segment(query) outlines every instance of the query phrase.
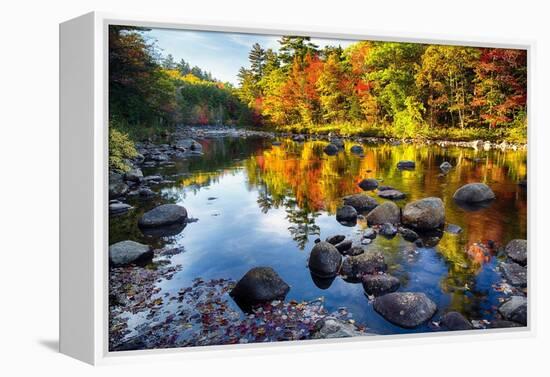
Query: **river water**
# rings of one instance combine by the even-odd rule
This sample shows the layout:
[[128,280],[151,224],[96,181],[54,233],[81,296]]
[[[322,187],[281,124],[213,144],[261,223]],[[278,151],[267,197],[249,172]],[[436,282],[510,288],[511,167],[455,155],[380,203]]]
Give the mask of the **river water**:
[[[338,234],[358,238],[368,224],[361,220],[352,228],[336,222],[335,213],[343,196],[363,191],[356,184],[364,178],[374,178],[407,194],[407,199],[395,201],[401,208],[409,201],[432,196],[440,197],[446,206],[446,223],[459,225],[464,230],[458,234],[445,233],[437,246],[419,248],[397,236],[391,240],[378,236],[368,248],[383,251],[391,274],[400,279],[400,291],[424,292],[439,306],[434,320],[447,311],[458,311],[470,320],[494,320],[502,293],[494,287],[503,279],[496,270],[498,259],[496,250],[510,240],[527,237],[527,192],[517,183],[527,175],[526,151],[477,150],[465,148],[418,145],[364,145],[364,157],[350,153],[351,143],[346,143],[345,150],[334,156],[323,154],[323,141],[294,142],[289,139],[279,139],[281,145],[273,145],[271,140],[260,138],[215,138],[202,140],[204,155],[176,161],[174,166],[143,168],[144,175],[159,174],[171,181],[152,187],[161,195],[152,201],[128,200],[136,208],[125,215],[111,217],[109,244],[130,239],[157,247],[182,246],[185,251],[171,258],[172,263],[181,265],[182,269],[171,279],[159,283],[162,292],[173,292],[190,285],[195,278],[211,279],[224,278],[237,280],[254,266],[271,266],[291,287],[286,299],[310,301],[322,296],[328,312],[345,306],[356,322],[366,326],[376,333],[387,334],[434,331],[432,322],[414,329],[404,329],[390,323],[374,311],[360,284],[349,283],[338,277],[331,282],[317,282],[307,268],[308,257],[316,239]],[[189,223],[182,232],[174,236],[159,238],[143,235],[137,226],[137,220],[144,211],[166,202],[181,204],[196,221]],[[457,188],[469,182],[486,182],[497,196],[490,206],[474,211],[457,206],[451,197]],[[477,242],[494,242],[496,247],[488,254],[470,246]],[[416,168],[411,171],[396,169],[399,160],[415,160]],[[450,162],[454,168],[447,174],[440,174],[439,165],[444,161]],[[369,192],[381,202],[375,192]]]

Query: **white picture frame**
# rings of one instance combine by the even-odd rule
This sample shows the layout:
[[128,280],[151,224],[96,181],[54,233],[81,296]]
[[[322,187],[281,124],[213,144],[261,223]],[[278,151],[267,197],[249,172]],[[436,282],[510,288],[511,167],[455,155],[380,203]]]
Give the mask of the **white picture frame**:
[[[108,352],[108,190],[108,105],[108,25],[114,24],[164,28],[278,35],[301,35],[321,38],[415,42],[486,47],[519,48],[526,49],[528,56],[528,86],[530,90],[534,71],[532,58],[535,48],[534,41],[516,40],[495,40],[491,38],[467,38],[432,35],[409,35],[379,31],[338,29],[321,31],[315,28],[281,25],[258,25],[251,22],[244,25],[226,22],[210,22],[200,23],[168,18],[154,18],[93,12],[60,24],[60,352],[91,364],[105,364],[148,359],[173,359],[239,355],[252,353],[263,354],[276,352],[289,353],[314,350],[327,347],[341,350],[352,347],[376,347],[401,342],[427,343],[438,342],[477,341],[483,339],[500,339],[512,337],[533,337],[536,332],[534,277],[536,262],[531,233],[534,210],[532,200],[528,200],[528,249],[530,264],[528,278],[530,290],[528,327],[487,330],[479,332],[427,333],[411,335],[393,335],[327,340],[313,340],[276,343],[198,347],[156,350]],[[533,139],[532,108],[533,102],[530,95],[528,101],[529,139]],[[528,150],[528,170],[531,171],[534,142]],[[528,185],[528,198],[534,197],[535,186]]]

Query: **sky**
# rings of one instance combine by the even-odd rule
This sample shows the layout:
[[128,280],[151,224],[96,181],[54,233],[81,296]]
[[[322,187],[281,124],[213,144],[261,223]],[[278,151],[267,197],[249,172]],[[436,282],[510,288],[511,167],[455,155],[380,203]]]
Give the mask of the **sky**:
[[[257,42],[265,49],[270,48],[277,50],[279,46],[278,41],[280,36],[234,33],[165,29],[153,29],[144,34],[155,41],[163,56],[171,54],[178,63],[182,58],[192,66],[198,66],[203,70],[211,72],[214,78],[237,85],[238,83],[237,74],[241,66],[249,67],[248,56],[251,46]],[[328,45],[340,45],[343,49],[356,41],[349,40],[337,40],[313,38],[310,40],[321,47]]]

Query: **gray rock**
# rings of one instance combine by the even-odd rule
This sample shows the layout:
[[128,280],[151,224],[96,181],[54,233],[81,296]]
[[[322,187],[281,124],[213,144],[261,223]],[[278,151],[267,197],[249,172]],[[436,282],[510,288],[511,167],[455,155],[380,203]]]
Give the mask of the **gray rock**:
[[345,205],[337,209],[336,217],[337,221],[342,222],[353,222],[357,220],[357,212],[354,207],[347,205]]
[[129,189],[128,185],[125,183],[120,181],[116,181],[114,182],[110,182],[109,185],[109,198],[118,198],[128,193]]
[[391,189],[386,189],[388,190],[383,190],[378,192],[378,196],[385,199],[396,200],[400,200],[405,198],[406,196],[407,195],[402,192],[397,190]]
[[378,187],[378,181],[375,179],[370,178],[368,179],[363,179],[358,185],[361,189],[365,191],[374,190]]
[[147,228],[162,227],[174,224],[182,224],[186,222],[187,216],[187,212],[184,207],[174,204],[163,204],[145,213],[139,220],[138,225],[143,228]]
[[151,175],[143,178],[144,181],[147,182],[156,183],[154,182],[159,183],[163,181],[163,177],[159,175]]
[[373,209],[378,206],[378,202],[373,198],[367,195],[361,194],[353,194],[355,195],[350,195],[343,198],[344,205],[348,205],[353,207],[359,212],[369,211]]
[[403,238],[404,239],[407,241],[412,242],[416,241],[419,237],[419,235],[414,231],[410,229],[406,228],[400,228],[399,231]]
[[327,237],[326,241],[331,244],[335,245],[345,240],[345,236],[343,235],[336,235],[328,237]]
[[336,249],[341,253],[343,254],[352,247],[352,241],[350,240],[345,240],[335,245]]
[[364,153],[364,150],[362,146],[358,145],[355,145],[350,148],[351,153],[361,155]]
[[343,262],[340,273],[350,280],[360,279],[363,275],[370,274],[375,274],[381,272],[385,272],[387,268],[383,254],[377,251],[369,251],[359,255],[346,258]]
[[373,306],[375,311],[392,323],[405,328],[414,328],[428,321],[435,313],[437,309],[437,305],[423,293],[409,292],[394,292],[375,298]]
[[387,237],[392,237],[396,235],[398,231],[396,227],[390,223],[384,223],[379,230],[379,234],[380,234]]
[[156,196],[156,193],[149,188],[147,187],[143,187],[138,190],[138,195],[142,198],[150,198]]
[[143,174],[141,170],[142,169],[136,168],[132,169],[129,170],[129,171],[125,173],[125,178],[127,181],[136,182],[140,182],[143,178]]
[[440,170],[445,173],[448,173],[452,168],[453,167],[449,162],[445,161],[440,166]]
[[310,254],[308,265],[311,272],[316,275],[323,278],[327,278],[336,276],[339,270],[342,260],[342,256],[335,246],[327,242],[318,242],[313,248]]
[[330,156],[336,155],[337,154],[339,150],[337,146],[331,143],[332,144],[328,144],[324,149],[324,153]]
[[113,215],[125,213],[129,211],[132,207],[131,205],[124,203],[118,202],[120,203],[113,203],[109,205],[109,213]]
[[458,234],[462,232],[462,228],[460,226],[453,224],[448,224],[445,229],[446,232],[453,234]]
[[256,303],[268,302],[277,299],[284,299],[290,288],[288,284],[282,280],[280,276],[270,267],[256,267],[249,270],[237,283],[230,293],[231,297],[240,302],[253,304]]
[[489,186],[483,183],[471,183],[465,185],[461,187],[454,193],[453,197],[455,201],[469,203],[473,203],[489,201],[495,199],[495,195]]
[[520,287],[527,287],[527,268],[520,265],[512,262],[513,263],[501,263],[500,267],[506,280],[513,286]]
[[528,307],[527,298],[520,296],[512,296],[509,300],[503,303],[498,309],[499,313],[507,320],[519,323],[525,326],[527,325],[527,313]]
[[514,239],[507,244],[505,248],[505,252],[507,256],[515,262],[521,265],[525,266],[527,263],[527,240],[519,239]]
[[369,296],[379,296],[388,293],[396,291],[400,285],[400,281],[395,277],[391,275],[387,274],[376,274],[372,275],[364,275],[362,278],[362,284],[365,291]]
[[511,321],[503,320],[492,320],[488,326],[488,328],[492,329],[505,328],[521,327],[524,326],[519,323]]
[[445,221],[445,209],[442,201],[440,198],[430,197],[408,203],[403,210],[402,219],[403,224],[418,230],[429,230],[438,228],[444,225]]
[[413,161],[407,160],[403,160],[398,162],[397,167],[399,169],[406,170],[410,170],[415,168],[415,162]]
[[444,329],[451,331],[463,330],[467,330],[474,329],[472,325],[461,313],[455,312],[449,312],[442,316],[440,322],[440,326]]
[[367,223],[370,225],[380,225],[386,223],[396,224],[400,222],[400,218],[401,216],[399,207],[395,203],[391,202],[386,202],[381,204],[372,210],[367,216]]
[[315,323],[315,329],[311,337],[313,339],[323,339],[342,338],[359,336],[372,335],[358,330],[353,324],[342,321],[333,317],[325,317]]
[[129,240],[125,240],[114,244],[109,247],[109,259],[110,265],[114,267],[119,266],[124,266],[132,264],[141,263],[151,260],[153,256],[153,249],[148,245],[141,244],[137,242]]
[[391,186],[384,185],[380,185],[378,188],[379,193],[381,191],[390,190],[394,190],[396,189]]

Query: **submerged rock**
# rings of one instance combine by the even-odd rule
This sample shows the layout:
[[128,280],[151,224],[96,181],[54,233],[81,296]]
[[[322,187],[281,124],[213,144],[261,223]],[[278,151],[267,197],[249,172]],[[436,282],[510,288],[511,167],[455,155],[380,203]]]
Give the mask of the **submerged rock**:
[[509,300],[502,304],[498,309],[499,313],[507,320],[519,323],[526,326],[527,324],[527,311],[528,307],[527,298],[520,296],[512,296]]
[[336,218],[337,221],[342,222],[349,222],[347,223],[355,222],[357,219],[357,212],[354,207],[347,205],[345,205],[337,209]]
[[445,161],[440,166],[440,170],[445,173],[448,173],[452,168],[453,167],[449,162]]
[[461,187],[455,192],[453,196],[454,200],[458,202],[473,203],[489,201],[495,199],[495,195],[489,186],[483,183],[471,183],[465,185]]
[[453,234],[458,234],[462,232],[462,228],[460,226],[453,224],[448,224],[445,229],[446,232]]
[[393,224],[389,223],[384,223],[379,230],[379,234],[380,234],[387,237],[393,237],[397,234],[398,230],[397,229]]
[[391,275],[387,274],[376,274],[372,275],[364,275],[362,278],[362,284],[365,291],[368,295],[373,296],[379,296],[388,293],[396,291],[400,285],[399,279]]
[[237,283],[230,293],[230,294],[237,302],[254,304],[271,301],[277,299],[284,299],[290,288],[288,284],[282,280],[280,276],[270,267],[256,267],[249,270]]
[[399,326],[406,328],[414,328],[428,321],[435,313],[437,309],[437,305],[423,293],[409,292],[394,292],[375,298],[374,303],[374,310],[381,315],[387,320]]
[[344,205],[349,205],[356,209],[356,211],[362,212],[371,210],[378,206],[378,202],[373,198],[367,195],[361,194],[353,194],[355,195],[350,195],[343,198]]
[[112,215],[122,214],[127,212],[133,207],[130,205],[125,203],[119,202],[115,203],[109,204],[109,213]]
[[525,266],[527,263],[527,240],[521,239],[514,239],[507,244],[505,248],[505,252],[508,257],[515,262],[521,265]]
[[407,195],[402,192],[397,190],[391,189],[386,189],[388,190],[383,190],[378,192],[378,196],[385,199],[396,200],[400,200],[405,198],[406,196]]
[[109,247],[109,261],[111,266],[124,266],[132,264],[142,263],[152,259],[153,255],[153,251],[151,247],[131,240],[126,240],[114,244]]
[[472,325],[461,313],[455,312],[449,312],[442,316],[440,323],[440,325],[443,329],[451,331],[463,330],[467,330],[474,329]]
[[410,160],[402,160],[397,163],[397,167],[398,169],[407,170],[411,170],[415,168],[415,162]]
[[350,323],[345,322],[339,319],[332,317],[325,317],[315,323],[315,330],[312,335],[311,339],[323,339],[342,338],[358,336],[362,336],[369,335],[364,332],[358,330],[356,326]]
[[362,190],[366,191],[375,190],[378,186],[378,181],[375,179],[370,178],[368,179],[363,179],[358,185]]
[[184,207],[174,204],[163,204],[145,213],[139,220],[138,225],[143,228],[162,227],[175,224],[184,224],[187,218],[187,212]]
[[395,203],[391,202],[386,202],[381,204],[372,210],[367,216],[367,223],[370,225],[380,225],[386,223],[396,224],[400,222],[400,218],[401,216],[399,207]]
[[432,197],[419,200],[407,204],[403,210],[402,219],[402,223],[418,230],[429,230],[441,227],[445,221],[445,209],[442,201],[440,198]]
[[342,257],[340,253],[335,246],[327,242],[318,242],[313,248],[310,254],[308,265],[311,272],[320,277],[327,278],[336,276],[340,268]]

